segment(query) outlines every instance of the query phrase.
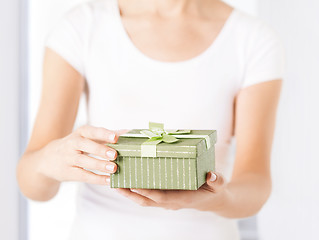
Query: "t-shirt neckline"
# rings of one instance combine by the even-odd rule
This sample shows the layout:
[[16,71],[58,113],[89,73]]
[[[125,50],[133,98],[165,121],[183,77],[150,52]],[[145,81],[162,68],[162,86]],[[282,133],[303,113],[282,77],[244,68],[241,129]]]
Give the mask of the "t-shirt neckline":
[[121,36],[125,42],[134,55],[135,53],[137,57],[145,63],[157,64],[169,66],[175,66],[188,64],[195,63],[200,61],[213,52],[218,46],[220,42],[222,42],[226,35],[227,31],[230,27],[237,12],[235,8],[231,12],[217,36],[209,46],[203,51],[197,55],[191,58],[185,60],[175,61],[163,61],[150,57],[141,51],[133,42],[129,36],[124,26],[122,21],[121,16],[118,0],[114,0],[114,4],[115,10],[116,20],[119,27]]

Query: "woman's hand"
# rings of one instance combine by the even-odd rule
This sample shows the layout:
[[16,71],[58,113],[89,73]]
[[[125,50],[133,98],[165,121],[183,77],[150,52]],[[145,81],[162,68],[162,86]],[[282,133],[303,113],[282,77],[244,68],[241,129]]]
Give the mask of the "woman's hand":
[[[38,172],[47,177],[55,180],[59,182],[68,181],[76,181],[102,185],[108,185],[110,180],[109,176],[99,175],[93,173],[87,169],[100,171],[106,173],[114,173],[117,169],[117,165],[111,161],[116,159],[117,153],[115,150],[103,144],[106,143],[116,143],[118,139],[118,133],[104,128],[100,128],[89,126],[83,126],[78,129],[69,135],[61,139],[55,140],[48,144],[43,150],[43,159],[38,167]],[[104,159],[102,160],[91,157],[88,154],[94,155]]]
[[217,211],[222,208],[223,203],[227,194],[223,177],[219,174],[211,172],[207,173],[206,183],[202,187],[195,191],[183,190],[159,190],[137,189],[117,189],[118,192],[123,195],[140,205],[143,206],[159,207],[167,209],[176,210],[186,208],[191,208],[203,211]]

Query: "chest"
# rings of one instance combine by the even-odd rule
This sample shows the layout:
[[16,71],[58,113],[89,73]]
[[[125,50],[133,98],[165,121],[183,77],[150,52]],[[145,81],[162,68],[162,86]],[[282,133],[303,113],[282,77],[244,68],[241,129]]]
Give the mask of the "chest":
[[95,125],[106,126],[110,128],[142,128],[149,121],[165,122],[169,128],[220,129],[225,128],[230,129],[232,122],[233,104],[237,89],[237,84],[240,78],[240,70],[234,59],[229,59],[218,54],[214,57],[210,54],[189,62],[165,64],[145,58],[126,46],[120,44],[120,46],[97,51],[90,58],[90,63],[87,73],[90,93],[89,104],[91,116],[94,120]]
[[244,70],[233,38],[224,37],[217,45],[213,45],[197,56],[188,60],[176,62],[159,61],[146,55],[129,40],[119,25],[110,24],[101,26],[94,33],[91,38],[86,57],[86,73],[89,89],[89,113],[92,124],[113,129],[143,128],[148,121],[161,122],[165,123],[168,128],[203,129],[221,129],[226,140],[231,134],[233,107],[234,101]]
[[195,57],[205,51],[208,47],[214,43],[221,31],[225,22],[220,20],[208,20],[196,18],[163,19],[148,17],[123,17],[121,23],[123,29],[134,46],[147,56],[154,59],[162,61],[171,61],[169,62],[181,61]]

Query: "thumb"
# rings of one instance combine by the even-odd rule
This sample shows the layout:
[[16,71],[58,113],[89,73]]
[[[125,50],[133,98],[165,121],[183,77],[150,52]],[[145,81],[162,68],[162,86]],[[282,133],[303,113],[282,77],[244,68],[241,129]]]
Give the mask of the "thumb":
[[225,182],[223,176],[221,174],[214,172],[208,172],[206,177],[206,181],[208,188],[212,191],[217,192],[224,187]]

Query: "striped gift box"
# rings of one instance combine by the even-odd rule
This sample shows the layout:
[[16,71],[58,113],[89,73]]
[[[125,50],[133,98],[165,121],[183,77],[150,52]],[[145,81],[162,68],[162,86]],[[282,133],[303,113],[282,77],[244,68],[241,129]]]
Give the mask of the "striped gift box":
[[[191,134],[198,135],[209,136],[210,146],[208,150],[205,138],[190,139],[184,138],[175,143],[158,143],[156,157],[141,157],[141,144],[147,139],[140,138],[120,137],[116,144],[107,144],[118,151],[118,157],[115,162],[118,164],[118,171],[111,175],[111,188],[130,188],[153,189],[197,190],[206,180],[206,175],[208,171],[214,171],[215,159],[215,155],[216,131],[212,130],[192,130]],[[138,132],[141,130],[133,130],[133,132]]]

